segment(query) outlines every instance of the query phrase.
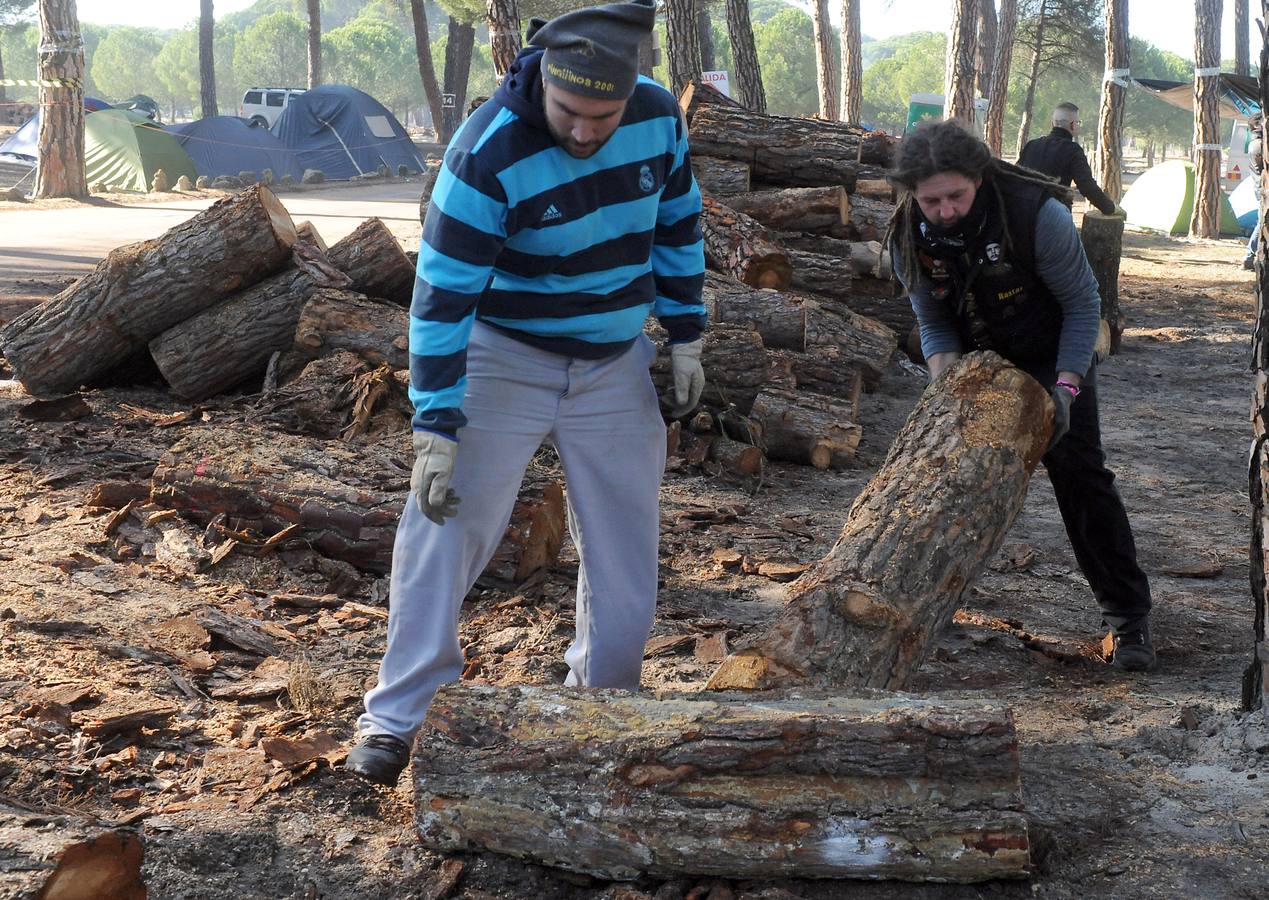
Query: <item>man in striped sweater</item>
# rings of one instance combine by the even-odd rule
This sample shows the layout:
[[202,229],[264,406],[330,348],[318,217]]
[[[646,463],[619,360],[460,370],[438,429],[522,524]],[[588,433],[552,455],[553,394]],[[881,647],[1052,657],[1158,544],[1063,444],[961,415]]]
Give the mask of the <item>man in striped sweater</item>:
[[526,466],[544,439],[554,443],[567,478],[570,530],[579,554],[575,640],[565,654],[570,685],[636,689],[655,604],[659,531],[658,493],[665,460],[665,428],[648,370],[656,352],[642,328],[651,311],[667,332],[674,375],[673,416],[695,407],[705,380],[700,361],[704,259],[698,221],[701,199],[690,169],[684,123],[672,94],[637,73],[638,44],[653,29],[653,0],[638,0],[578,10],[528,27],[527,42],[493,97],[469,118],[447,149],[424,224],[409,331],[415,468],[394,548],[388,642],[376,687],[369,691],[346,768],[377,783],[396,784],[437,686],[458,677],[463,665],[457,626],[461,602],[495,550],[506,528]]

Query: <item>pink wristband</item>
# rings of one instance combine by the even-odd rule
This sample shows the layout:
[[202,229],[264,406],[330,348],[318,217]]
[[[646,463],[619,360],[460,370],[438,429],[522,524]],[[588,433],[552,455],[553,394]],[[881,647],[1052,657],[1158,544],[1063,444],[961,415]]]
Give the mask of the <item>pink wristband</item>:
[[1056,386],[1064,387],[1069,391],[1073,398],[1077,398],[1080,393],[1080,388],[1076,385],[1064,380],[1057,380]]

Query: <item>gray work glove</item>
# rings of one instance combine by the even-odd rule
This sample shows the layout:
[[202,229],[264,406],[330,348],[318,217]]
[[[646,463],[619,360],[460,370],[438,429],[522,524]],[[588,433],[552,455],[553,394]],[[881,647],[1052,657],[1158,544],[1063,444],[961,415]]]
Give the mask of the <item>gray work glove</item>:
[[436,525],[443,525],[446,518],[456,516],[459,499],[450,487],[458,444],[456,440],[433,432],[415,431],[413,435],[413,445],[416,456],[411,478],[411,491],[421,513]]
[[1053,432],[1046,452],[1053,449],[1069,430],[1070,424],[1070,408],[1075,398],[1066,387],[1056,384],[1051,393],[1051,398],[1054,404],[1055,414]]
[[673,398],[671,418],[683,417],[698,405],[705,383],[704,371],[700,360],[702,349],[702,340],[698,338],[691,342],[671,344],[670,353],[673,381]]

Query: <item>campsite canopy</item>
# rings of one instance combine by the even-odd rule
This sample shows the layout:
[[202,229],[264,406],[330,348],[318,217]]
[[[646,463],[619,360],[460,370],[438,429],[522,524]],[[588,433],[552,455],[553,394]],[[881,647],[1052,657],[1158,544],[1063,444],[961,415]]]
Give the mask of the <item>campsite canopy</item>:
[[273,131],[289,149],[296,151],[301,168],[321,169],[328,178],[345,179],[373,172],[383,163],[395,172],[398,166],[404,165],[412,172],[423,171],[424,163],[399,121],[374,98],[352,87],[341,85],[323,85],[292,98],[273,126]]
[[[23,124],[19,129],[0,145],[0,155],[7,154],[17,158],[17,161],[35,164],[38,154],[38,134],[41,114],[37,111],[36,115]],[[107,102],[93,97],[84,96],[84,107],[86,112],[92,112],[110,107]]]
[[[1223,73],[1219,75],[1220,116],[1236,118],[1247,118],[1260,110],[1258,80],[1252,77]],[[1187,111],[1193,111],[1194,84],[1190,81],[1182,82],[1152,79],[1132,78],[1134,84],[1164,101]]]
[[[1194,179],[1193,166],[1189,161],[1176,159],[1156,165],[1139,176],[1121,200],[1121,204],[1127,214],[1126,223],[1147,229],[1171,234],[1188,233],[1194,198]],[[1220,234],[1225,235],[1238,235],[1242,232],[1226,194],[1219,192],[1221,209]]]
[[298,180],[303,171],[296,161],[296,154],[285,146],[282,141],[265,127],[250,125],[247,120],[233,116],[213,116],[186,123],[166,127],[190,156],[198,174],[213,178],[223,175],[237,176],[240,172],[249,171],[260,175],[269,168],[278,180],[287,174]]
[[144,192],[148,190],[156,170],[162,167],[173,185],[182,174],[194,180],[197,174],[193,161],[173,136],[159,128],[144,114],[134,111],[107,109],[88,114],[85,119],[85,165],[88,185],[102,183],[111,188]]

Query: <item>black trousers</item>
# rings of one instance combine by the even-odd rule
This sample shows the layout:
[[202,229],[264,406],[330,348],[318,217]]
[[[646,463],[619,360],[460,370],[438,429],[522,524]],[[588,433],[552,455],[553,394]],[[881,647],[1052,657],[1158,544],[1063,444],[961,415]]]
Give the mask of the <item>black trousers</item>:
[[[1092,590],[1109,627],[1119,629],[1148,614],[1152,606],[1148,579],[1137,562],[1135,543],[1127,513],[1114,484],[1115,475],[1107,468],[1101,442],[1097,395],[1097,372],[1094,364],[1083,381],[1080,393],[1070,407],[1070,430],[1043,458],[1070,542],[1079,565]],[[1057,378],[1052,367],[1040,371],[1028,366],[1027,370],[1051,391]]]

